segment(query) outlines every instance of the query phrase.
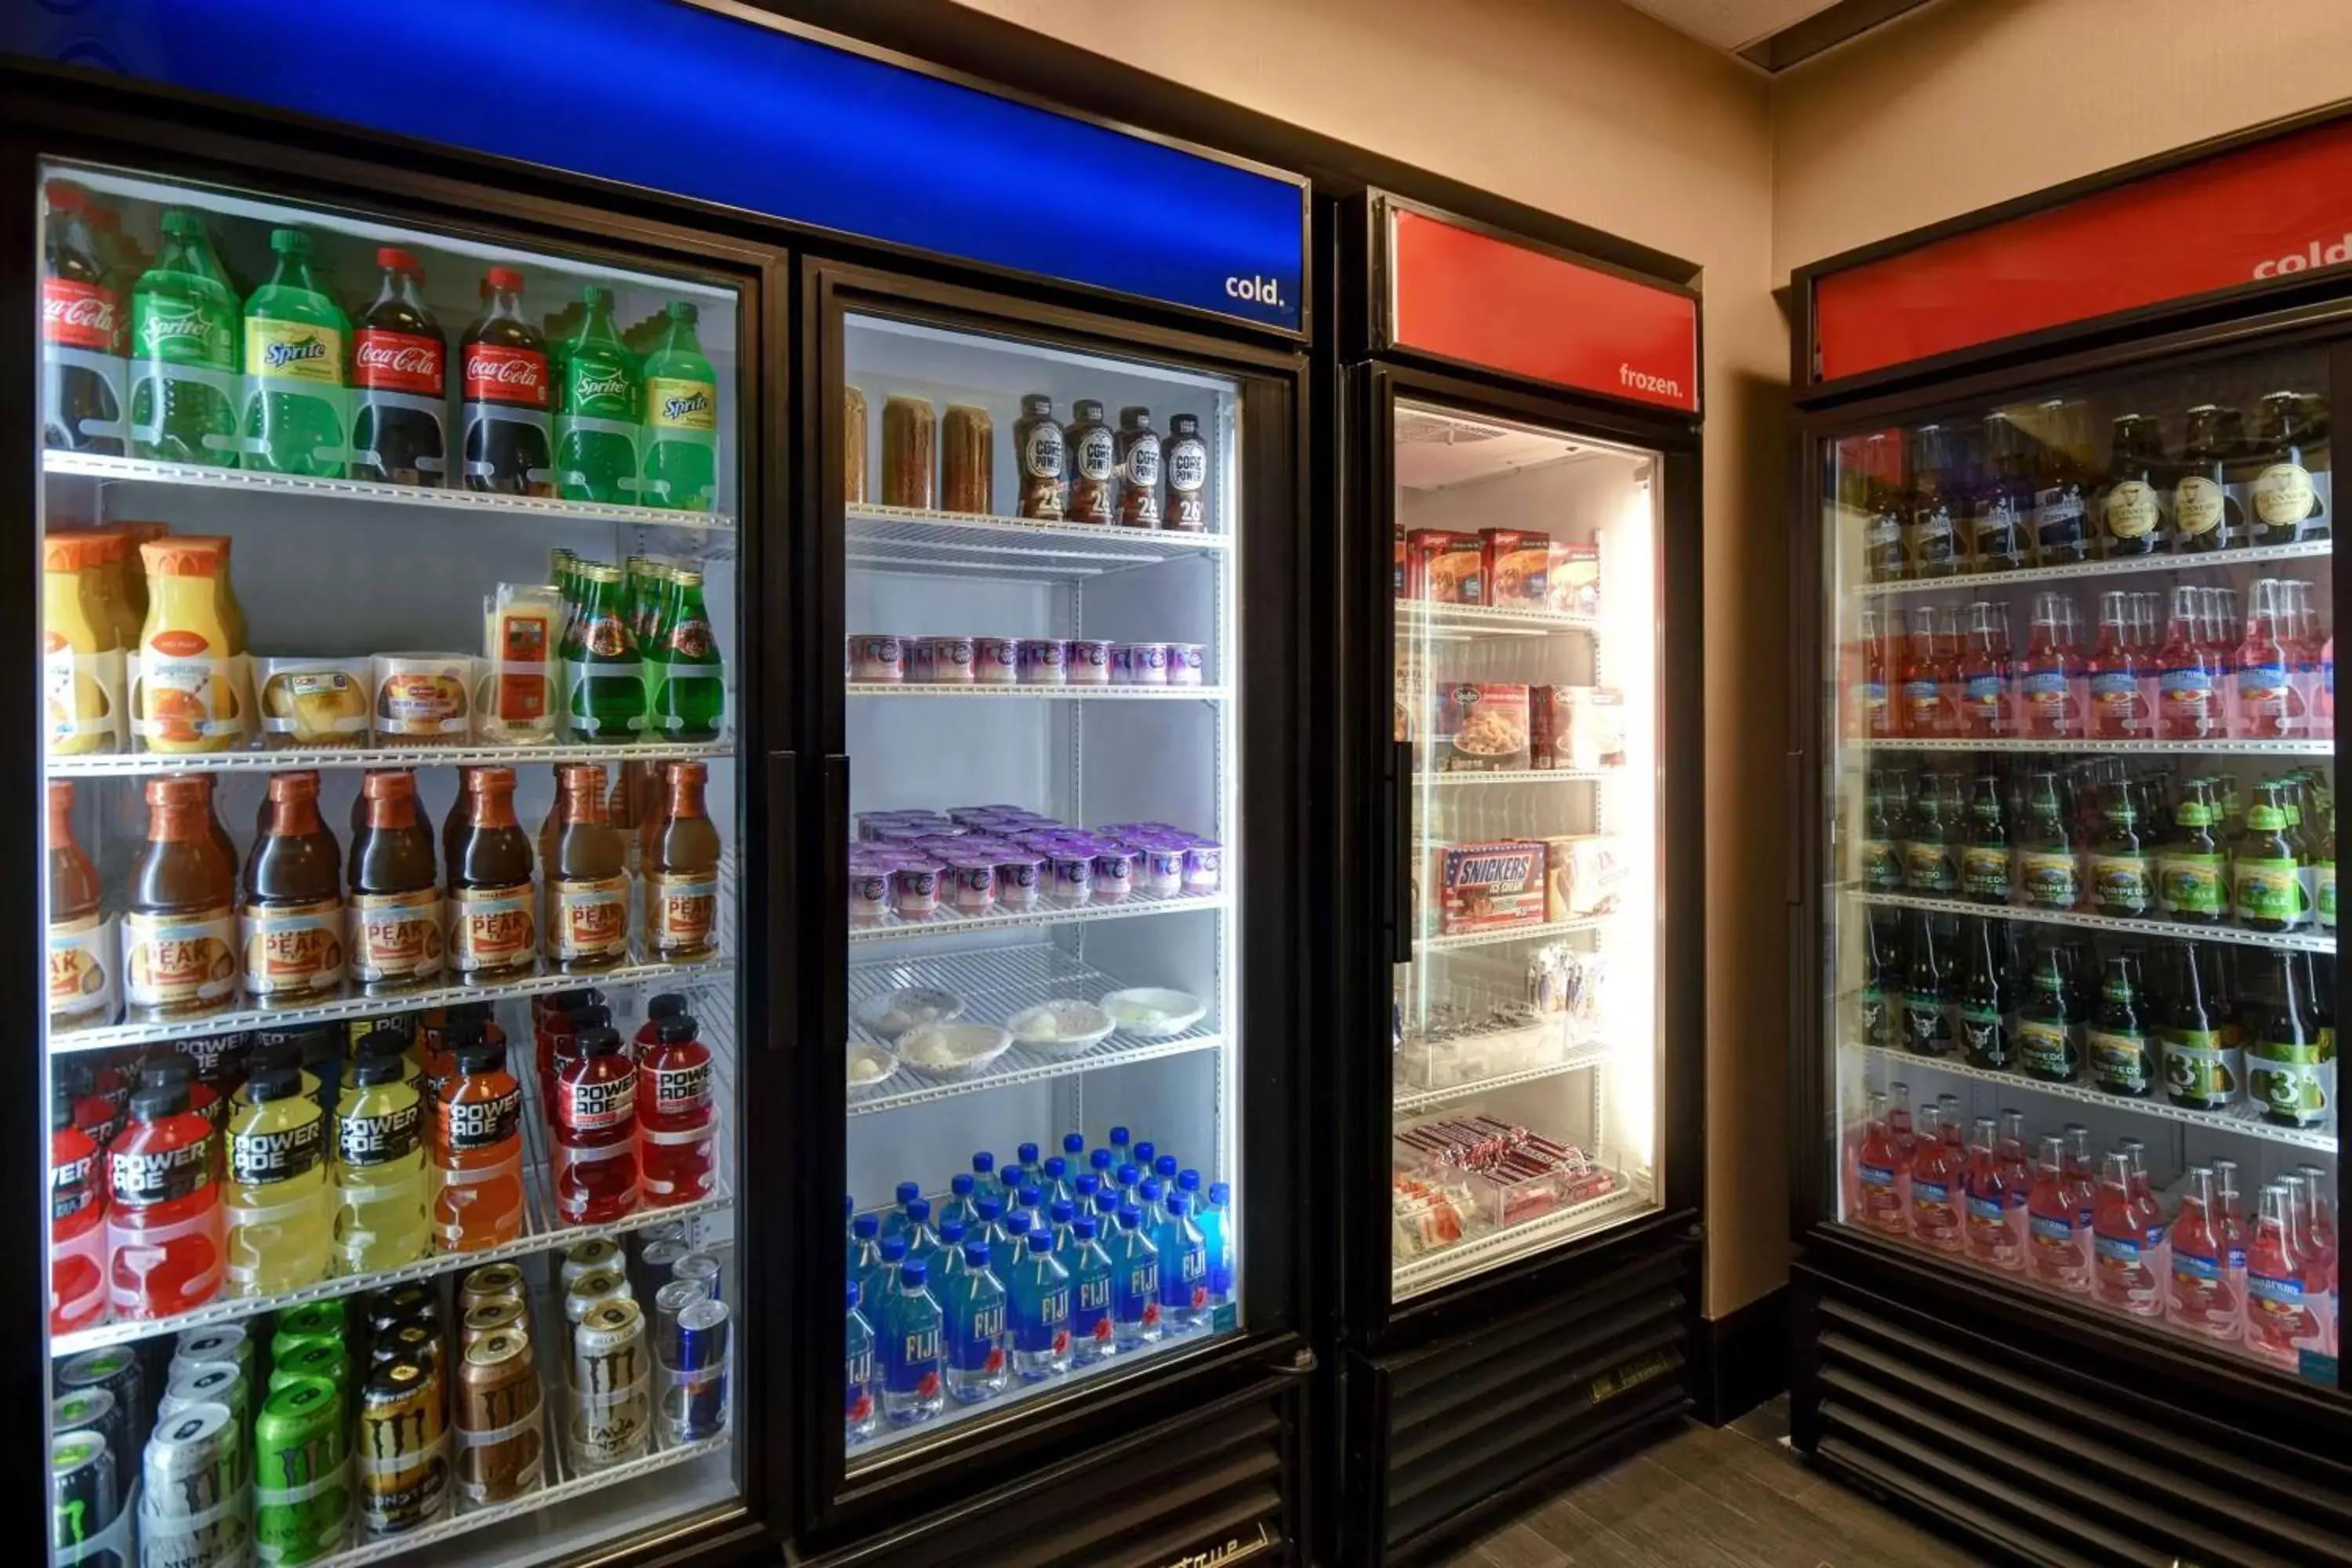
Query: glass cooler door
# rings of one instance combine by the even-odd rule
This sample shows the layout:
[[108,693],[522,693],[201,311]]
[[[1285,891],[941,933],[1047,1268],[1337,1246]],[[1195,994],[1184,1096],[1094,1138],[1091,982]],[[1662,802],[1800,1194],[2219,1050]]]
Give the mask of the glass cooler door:
[[844,319],[846,686],[850,797],[846,1171],[848,1468],[992,1421],[1006,1421],[1237,1329],[1239,1086],[1235,719],[1238,427],[1248,413],[1239,384],[1216,375],[853,311]]
[[1838,1162],[1833,1218],[1949,1271],[2003,1281],[2212,1358],[2335,1384],[2337,1166],[2332,529],[2327,355],[2282,351],[2056,385],[1825,440],[1820,450],[1828,679],[1822,741],[1831,859],[1822,1003]]
[[47,1343],[51,1562],[538,1563],[670,1540],[746,1495],[730,1397],[734,1331],[753,1310],[734,1226],[740,1077],[736,952],[739,302],[734,289],[114,168],[45,169],[41,560],[48,1000],[39,1090],[52,1127]]
[[1657,1209],[1660,1126],[1657,565],[1660,540],[1656,455],[1573,435],[1400,402],[1394,408],[1395,767],[1410,819],[1412,952],[1393,969],[1392,1298],[1400,1300]]

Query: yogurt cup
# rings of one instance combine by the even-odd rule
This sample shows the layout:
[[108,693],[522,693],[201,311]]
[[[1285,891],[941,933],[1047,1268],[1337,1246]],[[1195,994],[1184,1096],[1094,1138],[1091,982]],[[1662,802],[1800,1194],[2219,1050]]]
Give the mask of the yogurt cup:
[[1034,906],[1040,898],[1048,877],[1049,861],[1044,857],[1020,850],[998,857],[995,865],[997,900],[1000,905],[1013,909],[1026,909]]
[[1161,686],[1168,683],[1167,644],[1154,643],[1118,643],[1113,645],[1111,658],[1111,685]]
[[1026,685],[1059,686],[1066,683],[1067,648],[1063,640],[1049,638],[1024,638],[1019,640],[1016,651],[1018,682]]
[[877,861],[856,860],[850,865],[848,903],[850,919],[855,921],[868,922],[878,920],[892,908],[893,881],[892,868]]
[[905,639],[888,634],[856,634],[848,638],[848,658],[851,679],[863,681],[900,682],[906,679]]
[[923,919],[935,914],[939,907],[940,875],[940,867],[927,858],[901,860],[891,875],[893,910],[900,918]]
[[1198,687],[1203,683],[1204,659],[1204,645],[1184,643],[1171,643],[1166,646],[1166,678],[1168,685]]
[[971,640],[974,647],[975,683],[988,685],[1011,685],[1018,683],[1018,644],[1015,638],[975,636]]
[[929,672],[924,679],[939,683],[961,685],[972,684],[977,680],[977,659],[975,639],[969,637],[932,637],[921,639],[922,657]]
[[996,863],[992,858],[965,858],[956,860],[953,867],[954,905],[958,911],[968,914],[987,912],[996,904]]
[[1175,897],[1183,891],[1185,854],[1184,847],[1163,838],[1146,843],[1142,849],[1140,884],[1143,891],[1158,897]]
[[1133,851],[1122,846],[1097,847],[1093,858],[1093,897],[1097,900],[1117,900],[1125,899],[1134,888],[1137,858]]
[[950,822],[957,826],[969,827],[979,824],[993,815],[992,808],[978,806],[958,806],[950,808],[946,814]]
[[1222,847],[1217,841],[1195,837],[1185,847],[1183,864],[1183,890],[1188,894],[1199,895],[1213,894],[1220,890],[1222,869]]
[[1049,858],[1050,877],[1049,894],[1055,902],[1076,904],[1087,902],[1092,895],[1094,874],[1094,856],[1090,848],[1064,846],[1055,849]]
[[1072,639],[1067,643],[1066,682],[1072,685],[1101,686],[1110,683],[1110,669],[1113,644],[1108,641],[1090,639]]
[[930,638],[910,637],[902,639],[907,680],[927,683],[933,679]]

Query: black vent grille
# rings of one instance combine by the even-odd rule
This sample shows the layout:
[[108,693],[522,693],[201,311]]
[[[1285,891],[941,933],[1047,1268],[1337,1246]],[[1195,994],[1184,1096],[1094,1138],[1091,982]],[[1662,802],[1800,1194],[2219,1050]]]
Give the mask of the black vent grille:
[[1811,1273],[1814,1337],[1798,1376],[1798,1430],[1816,1435],[1815,1457],[1853,1481],[1970,1531],[1990,1552],[2021,1560],[2064,1564],[2241,1564],[2262,1568],[2352,1563],[2352,1447],[2292,1446],[2209,1420],[2193,1395],[2176,1406],[2149,1396],[2158,1391],[2091,1353],[2042,1356],[1998,1336],[1958,1330]]

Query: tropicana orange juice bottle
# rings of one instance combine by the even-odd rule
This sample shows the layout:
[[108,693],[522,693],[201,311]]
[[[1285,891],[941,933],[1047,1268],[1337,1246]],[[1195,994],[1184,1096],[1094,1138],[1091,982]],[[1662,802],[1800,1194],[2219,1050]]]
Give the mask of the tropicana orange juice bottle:
[[156,541],[141,546],[149,583],[150,605],[138,651],[141,665],[131,700],[132,729],[148,751],[179,754],[225,752],[240,744],[245,731],[246,708],[236,686],[234,656],[239,651],[223,611],[221,582],[226,558],[216,541],[183,536]]
[[109,616],[100,568],[103,547],[98,535],[51,532],[43,540],[44,740],[51,754],[84,754],[121,749],[118,730],[121,704],[122,658],[115,621]]

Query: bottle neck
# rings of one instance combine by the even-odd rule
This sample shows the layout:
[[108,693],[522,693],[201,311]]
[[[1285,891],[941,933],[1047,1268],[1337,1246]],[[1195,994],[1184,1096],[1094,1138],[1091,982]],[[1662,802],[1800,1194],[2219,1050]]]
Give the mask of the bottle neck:
[[518,826],[512,805],[512,790],[505,788],[485,788],[468,792],[467,796],[470,808],[469,821],[478,828],[509,828]]
[[152,843],[207,843],[211,837],[209,811],[205,804],[194,801],[155,805],[151,811],[148,838]]
[[271,836],[282,837],[307,837],[319,834],[322,828],[315,796],[305,795],[273,803]]
[[372,831],[393,830],[414,828],[416,825],[414,797],[397,796],[383,798],[371,798],[367,803],[366,827]]
[[669,787],[668,817],[672,820],[698,818],[707,816],[705,782],[699,779],[673,778]]

